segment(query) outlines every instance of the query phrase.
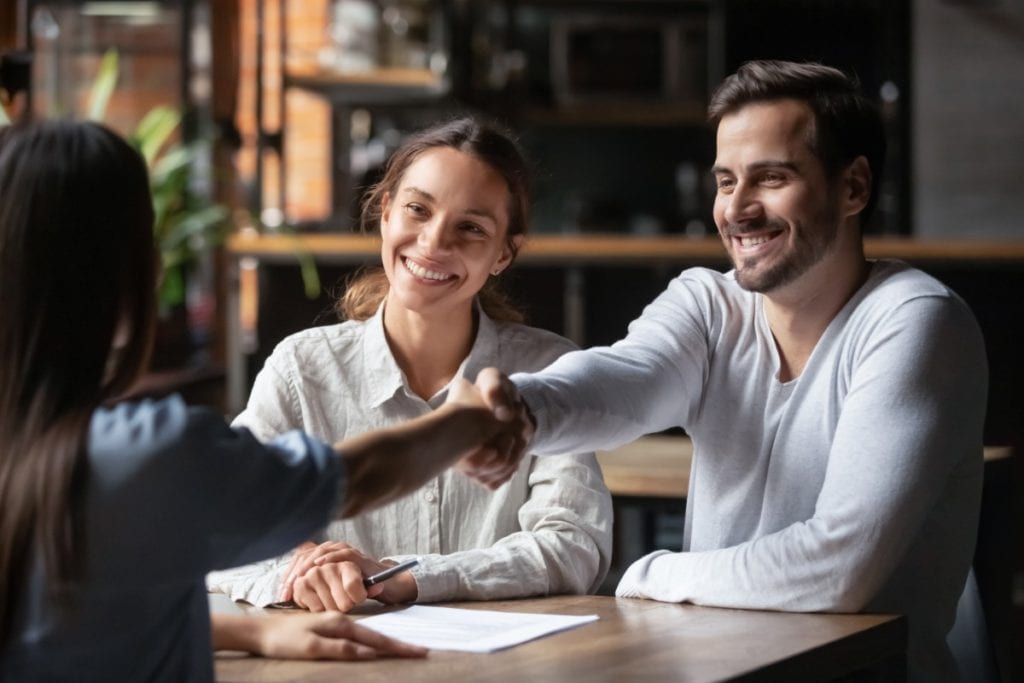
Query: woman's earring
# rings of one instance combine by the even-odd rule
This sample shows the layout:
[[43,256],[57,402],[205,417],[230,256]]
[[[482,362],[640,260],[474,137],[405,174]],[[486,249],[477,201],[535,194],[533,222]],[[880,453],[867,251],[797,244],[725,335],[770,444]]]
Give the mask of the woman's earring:
[[500,268],[493,270],[491,274],[494,276],[498,276],[502,271]]

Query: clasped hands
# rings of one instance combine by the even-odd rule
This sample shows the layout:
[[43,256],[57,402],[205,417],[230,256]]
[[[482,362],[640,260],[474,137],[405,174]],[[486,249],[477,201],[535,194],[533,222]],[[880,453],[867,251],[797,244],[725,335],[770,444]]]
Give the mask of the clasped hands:
[[473,452],[463,457],[455,466],[459,471],[493,490],[498,488],[514,475],[533,438],[534,423],[527,407],[508,377],[495,368],[484,368],[478,375],[474,385],[457,378],[452,384],[447,401],[451,403],[486,407],[504,428],[498,430],[494,436]]
[[416,581],[411,572],[403,572],[381,583],[368,587],[363,584],[364,578],[385,569],[393,564],[373,559],[345,542],[328,542],[317,544],[308,541],[297,548],[285,573],[279,592],[279,602],[293,601],[297,606],[313,612],[330,611],[348,612],[368,598],[373,598],[386,604],[395,604],[415,601],[418,593]]

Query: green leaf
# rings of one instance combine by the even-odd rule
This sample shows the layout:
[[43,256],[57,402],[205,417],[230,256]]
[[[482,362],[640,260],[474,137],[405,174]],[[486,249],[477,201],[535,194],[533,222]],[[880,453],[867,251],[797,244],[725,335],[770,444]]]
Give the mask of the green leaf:
[[319,296],[321,288],[321,283],[317,267],[314,259],[309,253],[301,250],[296,250],[296,256],[299,260],[301,277],[303,281],[305,294],[308,299],[314,300]]
[[172,176],[185,170],[195,159],[197,155],[197,150],[195,146],[185,146],[175,145],[170,148],[154,162],[150,172],[151,184],[155,187],[162,186]]
[[134,142],[142,154],[148,166],[152,167],[157,155],[177,127],[181,118],[181,114],[173,108],[166,106],[157,106],[146,114],[136,129],[132,137]]
[[[205,142],[197,141],[187,145],[171,141],[181,122],[182,114],[173,107],[162,105],[150,110],[138,124],[130,139],[144,158],[150,173],[150,187],[154,211],[154,239],[161,256],[163,271],[158,296],[163,312],[184,303],[189,265],[201,254],[219,245],[230,228],[228,208],[190,193],[189,177],[192,166],[205,150]],[[112,48],[105,53],[90,92],[88,114],[90,119],[100,121],[104,119],[110,99],[117,85],[119,67],[118,52]],[[0,123],[6,118],[0,109]]]
[[313,300],[320,296],[321,286],[318,269],[314,259],[310,253],[301,248],[299,241],[290,227],[282,224],[279,228],[283,234],[289,237],[293,248],[293,254],[299,263],[301,276],[304,287],[304,292],[307,298]]
[[110,47],[103,56],[98,74],[91,88],[88,106],[88,118],[93,121],[100,121],[104,120],[110,98],[117,84],[119,64],[118,51]]
[[198,254],[204,253],[221,244],[228,231],[229,225],[227,221],[228,211],[225,207],[214,205],[193,212],[176,214],[169,222],[167,230],[158,240],[158,246],[164,268],[168,269],[193,262]]
[[162,308],[169,309],[184,302],[185,298],[185,287],[184,278],[180,267],[173,266],[169,268],[165,266],[158,296]]

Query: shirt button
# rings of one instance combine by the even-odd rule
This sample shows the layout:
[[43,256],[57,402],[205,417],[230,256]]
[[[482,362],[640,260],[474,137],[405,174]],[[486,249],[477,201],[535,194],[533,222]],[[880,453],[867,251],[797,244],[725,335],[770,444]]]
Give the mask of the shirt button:
[[433,503],[436,502],[437,498],[436,494],[432,491],[426,491],[424,495],[425,500],[429,503]]

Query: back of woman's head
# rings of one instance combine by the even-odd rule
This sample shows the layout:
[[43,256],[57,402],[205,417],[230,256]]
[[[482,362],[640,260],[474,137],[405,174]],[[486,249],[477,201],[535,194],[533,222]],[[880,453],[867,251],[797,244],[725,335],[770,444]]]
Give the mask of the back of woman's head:
[[[146,363],[154,313],[154,261],[151,202],[145,165],[138,153],[118,135],[94,123],[54,121],[9,128],[0,135],[0,386],[4,410],[27,409],[28,392],[43,388],[52,393],[52,410],[98,402],[126,389]],[[120,324],[127,324],[128,342],[112,368],[106,367],[115,333]],[[11,396],[7,389],[20,389],[21,395]]]
[[[139,154],[113,132],[93,123],[41,122],[0,130],[0,498],[5,506],[0,525],[0,645],[9,637],[14,609],[24,592],[29,561],[38,551],[52,588],[63,588],[78,575],[82,558],[80,506],[87,476],[85,445],[90,417],[98,405],[127,388],[145,366],[151,341],[155,304],[155,267],[152,234],[153,213],[145,165]],[[112,354],[115,336],[123,336],[124,351]],[[62,605],[65,590],[54,593]]]
[[[519,148],[509,133],[497,125],[468,115],[423,129],[407,138],[388,160],[381,180],[368,191],[362,207],[360,227],[363,232],[374,232],[379,229],[385,198],[395,195],[408,168],[424,153],[436,148],[451,148],[468,155],[486,164],[502,177],[508,189],[508,223],[505,241],[514,257],[518,249],[517,236],[525,236],[528,230],[530,202],[530,175],[529,168]],[[376,270],[364,274],[349,284],[344,297],[338,302],[337,311],[343,318],[364,319],[372,315],[387,293],[388,285],[383,272]],[[522,321],[522,314],[513,307],[492,278],[479,294],[481,305],[493,319]]]

